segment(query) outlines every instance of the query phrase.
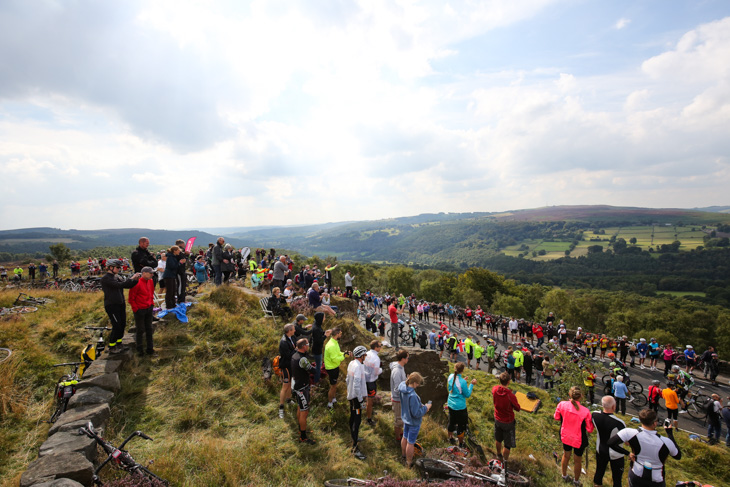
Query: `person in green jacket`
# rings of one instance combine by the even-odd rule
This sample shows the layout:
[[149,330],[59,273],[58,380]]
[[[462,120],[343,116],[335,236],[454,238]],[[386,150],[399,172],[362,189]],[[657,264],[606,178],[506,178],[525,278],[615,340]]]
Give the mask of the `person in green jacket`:
[[514,370],[515,378],[514,382],[518,383],[520,379],[521,369],[524,363],[524,355],[522,351],[520,346],[518,345],[513,352],[513,356],[515,360],[514,366]]
[[480,341],[478,338],[473,346],[474,348],[474,357],[476,361],[476,369],[480,371],[480,363],[482,355],[484,352],[484,348],[480,346]]
[[488,373],[492,373],[496,365],[496,345],[494,341],[490,339],[487,343],[487,347],[486,351],[488,362]]
[[[336,388],[339,375],[339,367],[345,357],[345,353],[341,352],[338,340],[342,337],[342,330],[339,327],[332,329],[330,337],[324,349],[324,361],[325,369],[328,375],[330,386],[328,394],[328,401],[327,408],[333,409],[336,398]],[[352,357],[352,352],[347,353]]]
[[464,349],[467,355],[467,366],[470,370],[471,368],[471,361],[474,357],[474,349],[473,351],[474,344],[472,340],[471,339],[468,335],[464,342]]

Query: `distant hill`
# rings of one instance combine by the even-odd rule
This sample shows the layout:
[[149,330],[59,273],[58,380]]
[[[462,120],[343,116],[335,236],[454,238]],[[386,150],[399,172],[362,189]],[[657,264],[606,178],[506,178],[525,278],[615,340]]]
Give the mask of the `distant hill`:
[[578,255],[586,254],[588,245],[584,233],[594,240],[608,242],[611,237],[631,239],[630,228],[643,226],[635,235],[644,249],[684,238],[682,250],[690,250],[703,243],[704,227],[730,223],[730,213],[721,212],[722,207],[717,211],[600,206],[558,206],[502,212],[434,213],[372,221],[340,222],[299,226],[211,228],[209,232],[198,230],[159,230],[134,228],[91,230],[65,230],[47,227],[0,231],[0,252],[19,253],[46,252],[51,244],[61,242],[75,250],[136,244],[140,235],[149,236],[154,248],[169,246],[178,238],[198,237],[196,244],[205,246],[221,234],[234,246],[270,247],[291,249],[307,255],[332,255],[345,260],[395,262],[416,264],[464,266],[483,265],[496,255],[503,254],[544,260],[563,256],[568,249]]

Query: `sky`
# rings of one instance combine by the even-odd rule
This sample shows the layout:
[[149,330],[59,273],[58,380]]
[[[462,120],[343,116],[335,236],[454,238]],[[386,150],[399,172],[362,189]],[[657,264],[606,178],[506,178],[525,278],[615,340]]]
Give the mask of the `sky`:
[[688,208],[730,204],[730,3],[726,0],[472,0],[430,1],[339,0],[197,1],[173,0],[3,0],[0,4],[0,166],[4,188],[0,193],[0,229],[44,226],[83,229],[120,227],[183,228],[289,225],[386,218],[434,212],[502,211],[551,205],[602,204],[625,206]]

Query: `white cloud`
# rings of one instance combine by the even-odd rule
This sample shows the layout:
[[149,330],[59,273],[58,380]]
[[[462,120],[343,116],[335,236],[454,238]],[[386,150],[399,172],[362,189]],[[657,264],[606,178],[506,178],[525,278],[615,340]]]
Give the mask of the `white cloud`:
[[631,22],[631,20],[627,18],[620,18],[614,25],[615,30],[619,30],[623,29],[628,26]]
[[[673,46],[627,71],[594,75],[548,64],[528,67],[497,66],[489,70],[459,64],[473,59],[463,54],[496,30],[516,29],[557,1],[409,2],[333,0],[325,6],[303,1],[253,1],[247,4],[164,1],[113,4],[80,1],[43,10],[18,1],[0,5],[0,56],[10,60],[0,67],[0,166],[10,188],[40,187],[37,203],[53,210],[24,214],[11,190],[0,194],[0,219],[5,227],[41,225],[80,227],[111,206],[119,211],[121,226],[179,227],[302,223],[386,217],[426,212],[503,210],[560,203],[607,203],[658,206],[703,206],[717,203],[729,181],[727,127],[730,123],[730,18],[699,25],[682,35]],[[155,212],[135,212],[141,202],[155,208]],[[184,199],[185,212],[168,202]],[[690,193],[679,190],[687,183],[700,191]],[[630,20],[622,18],[614,27],[623,29]]]

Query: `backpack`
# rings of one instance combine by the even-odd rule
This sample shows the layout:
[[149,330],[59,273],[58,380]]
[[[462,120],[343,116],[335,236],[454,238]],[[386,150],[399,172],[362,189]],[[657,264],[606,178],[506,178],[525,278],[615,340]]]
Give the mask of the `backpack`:
[[650,386],[648,390],[649,394],[649,401],[652,403],[658,403],[659,399],[661,396],[661,391],[659,387],[653,385],[651,386]]
[[275,375],[280,376],[282,375],[280,364],[281,356],[277,356],[273,359],[272,364],[272,368]]

